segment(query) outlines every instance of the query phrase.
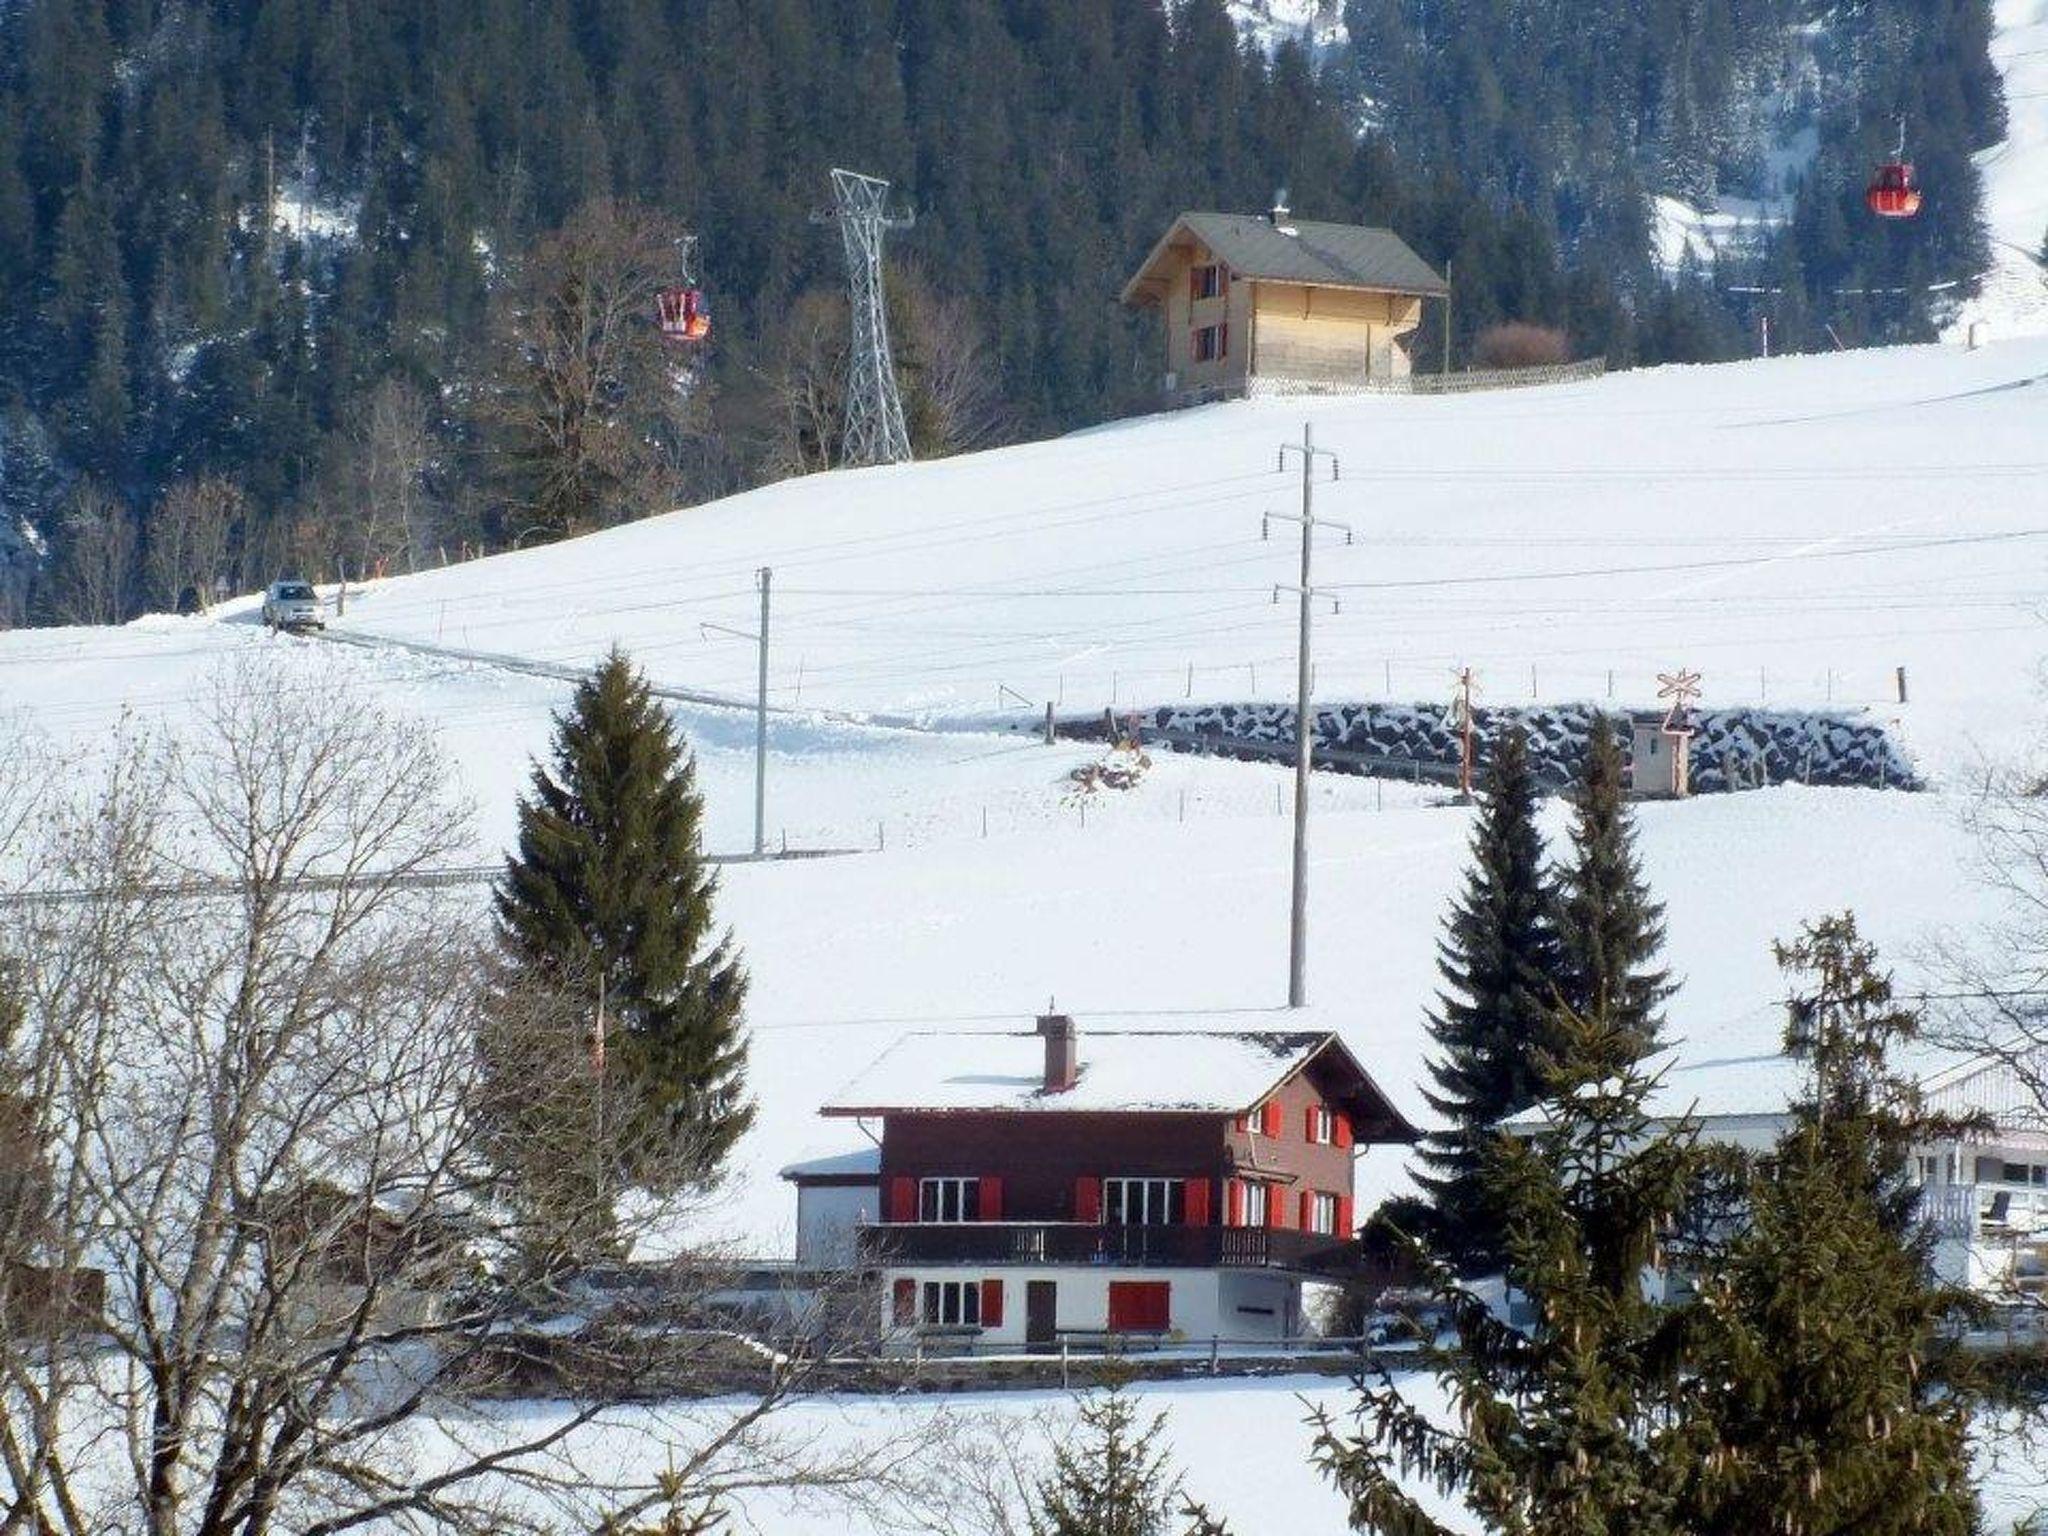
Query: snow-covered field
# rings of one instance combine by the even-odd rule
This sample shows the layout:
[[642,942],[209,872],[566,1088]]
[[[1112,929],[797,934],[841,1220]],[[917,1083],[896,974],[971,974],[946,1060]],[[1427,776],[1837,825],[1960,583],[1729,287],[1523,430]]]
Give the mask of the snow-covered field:
[[[770,843],[864,850],[843,859],[729,869],[722,904],[753,969],[754,1086],[763,1108],[716,1226],[770,1255],[789,1251],[792,1203],[775,1170],[847,1142],[814,1108],[904,1029],[1018,1027],[1054,997],[1088,1029],[1268,1019],[1283,995],[1288,835],[1278,769],[1161,755],[1138,790],[1078,798],[1066,776],[1097,749],[1036,744],[1023,707],[998,708],[999,685],[1078,713],[1185,697],[1285,697],[1293,618],[1270,594],[1295,559],[1283,537],[1261,542],[1258,516],[1299,494],[1270,457],[1305,407],[1251,402],[1122,424],[1071,438],[927,465],[815,477],[554,547],[388,581],[352,594],[336,631],[583,665],[617,639],[665,683],[739,697],[748,689],[752,647],[698,629],[750,621],[754,565],[777,570]],[[1346,595],[1318,632],[1321,697],[1443,695],[1453,663],[1476,664],[1486,700],[1590,697],[1649,705],[1657,670],[1702,667],[1709,701],[1872,705],[1950,789],[2031,739],[2048,521],[2048,341],[1978,350],[1928,348],[1618,375],[1594,383],[1483,396],[1314,402],[1316,440],[1344,454],[1344,478],[1319,490],[1320,508],[1358,531],[1323,548],[1317,577]],[[1781,790],[1643,809],[1644,854],[1670,910],[1671,960],[1687,984],[1672,1018],[1687,1047],[1672,1090],[1702,1097],[1763,1092],[1778,1029],[1769,945],[1806,917],[1852,905],[1895,961],[1980,908],[1955,796]],[[436,724],[477,811],[479,862],[505,846],[513,801],[566,691],[561,683],[445,656],[267,638],[244,604],[220,617],[0,636],[0,693],[59,743],[97,742],[121,715],[187,719],[222,659],[256,649],[293,654],[303,668],[279,714],[316,709],[339,675]],[[1422,789],[1319,777],[1312,875],[1311,1021],[1340,1031],[1417,1116],[1437,924],[1460,874],[1469,818]],[[717,850],[750,845],[753,723],[747,712],[685,705]],[[855,724],[833,710],[919,719],[921,730]],[[1910,704],[1889,697],[1897,666],[1908,671]]]
[[2048,0],[1994,0],[1995,33],[1990,53],[2004,80],[2009,121],[2007,139],[1977,156],[1985,191],[1985,217],[1993,242],[1993,267],[1983,282],[1981,294],[1961,307],[1952,334],[1964,335],[1972,321],[1983,321],[1992,336],[2048,335],[2048,268],[2042,261],[2044,243],[2048,243]]
[[[576,541],[393,581],[351,597],[346,627],[361,633],[584,664],[617,639],[661,679],[740,699],[753,689],[753,646],[700,625],[752,626],[756,566],[775,570],[771,694],[779,705],[1028,722],[1047,700],[1076,715],[1173,700],[1286,696],[1294,619],[1273,585],[1293,580],[1297,555],[1285,523],[1261,540],[1261,514],[1297,504],[1297,482],[1274,471],[1276,448],[1312,418],[1318,443],[1343,455],[1343,479],[1318,491],[1318,513],[1351,522],[1357,542],[1326,538],[1315,575],[1343,604],[1318,627],[1318,697],[1447,699],[1454,667],[1477,667],[1484,701],[1602,698],[1651,705],[1657,673],[1684,664],[1704,670],[1708,703],[1871,704],[1894,716],[1937,773],[2012,738],[2012,688],[2038,654],[2048,342],[2019,342],[1980,350],[1921,348],[1711,368],[1665,368],[1547,389],[1463,397],[1243,403],[1118,424],[1064,439],[927,464],[794,481]],[[1896,708],[1897,667],[1907,668],[1911,708]]]

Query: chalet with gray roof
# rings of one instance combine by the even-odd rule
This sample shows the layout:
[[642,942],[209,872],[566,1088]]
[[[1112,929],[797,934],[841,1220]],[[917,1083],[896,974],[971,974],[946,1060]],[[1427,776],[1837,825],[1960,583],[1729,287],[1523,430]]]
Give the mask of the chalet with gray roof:
[[1187,211],[1165,232],[1122,291],[1124,305],[1158,309],[1162,320],[1162,384],[1169,397],[1187,399],[1243,394],[1262,382],[1279,389],[1330,390],[1404,378],[1412,371],[1408,341],[1421,323],[1425,299],[1448,299],[1448,283],[1391,230],[1294,219],[1283,205],[1263,215]]

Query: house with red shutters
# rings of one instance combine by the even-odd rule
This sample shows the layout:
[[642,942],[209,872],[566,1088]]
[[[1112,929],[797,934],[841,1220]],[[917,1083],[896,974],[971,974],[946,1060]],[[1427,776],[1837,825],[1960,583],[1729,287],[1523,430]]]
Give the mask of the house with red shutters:
[[823,1115],[859,1123],[872,1147],[784,1170],[797,1189],[799,1268],[856,1269],[878,1283],[881,1330],[892,1339],[1034,1349],[1107,1338],[1253,1342],[1301,1335],[1305,1286],[1347,1279],[1359,1269],[1353,1165],[1360,1148],[1415,1138],[1416,1132],[1333,1032],[1081,1031],[1068,1016],[1046,1016],[1030,1032],[917,1033],[901,1039],[823,1107]]

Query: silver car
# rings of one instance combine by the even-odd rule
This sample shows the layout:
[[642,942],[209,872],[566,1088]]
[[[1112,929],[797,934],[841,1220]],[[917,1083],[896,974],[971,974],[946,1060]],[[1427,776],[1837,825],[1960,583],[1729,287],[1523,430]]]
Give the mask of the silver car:
[[323,610],[317,593],[309,583],[299,580],[281,580],[270,585],[265,593],[261,611],[264,624],[268,629],[294,631],[325,628]]

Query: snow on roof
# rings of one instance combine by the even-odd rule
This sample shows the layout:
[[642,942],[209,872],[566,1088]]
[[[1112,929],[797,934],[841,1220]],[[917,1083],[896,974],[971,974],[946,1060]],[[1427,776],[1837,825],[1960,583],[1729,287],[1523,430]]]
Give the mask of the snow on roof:
[[790,1164],[780,1169],[780,1177],[793,1181],[809,1179],[873,1177],[880,1176],[880,1148],[870,1145],[843,1153],[816,1157]]
[[935,1112],[975,1110],[1238,1113],[1253,1106],[1334,1037],[1322,1032],[1092,1031],[1078,1031],[1079,1072],[1074,1088],[1049,1095],[1043,1088],[1044,1040],[1037,1032],[914,1033],[900,1038],[822,1108],[828,1116],[896,1111]]

